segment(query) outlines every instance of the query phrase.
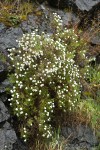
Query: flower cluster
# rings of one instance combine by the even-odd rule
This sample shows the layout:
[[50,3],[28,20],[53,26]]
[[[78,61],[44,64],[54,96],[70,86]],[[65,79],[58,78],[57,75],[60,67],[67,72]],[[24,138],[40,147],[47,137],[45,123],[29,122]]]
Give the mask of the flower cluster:
[[[17,51],[15,48],[9,49],[9,57],[12,61],[15,72],[10,75],[11,82],[13,83],[13,87],[10,92],[12,97],[9,100],[13,108],[14,113],[20,118],[18,119],[25,120],[25,126],[24,124],[25,134],[27,131],[27,127],[31,128],[33,122],[37,120],[39,124],[39,130],[42,134],[43,137],[48,138],[52,137],[53,132],[51,124],[52,118],[54,114],[54,110],[56,109],[56,103],[58,108],[65,112],[69,110],[70,111],[74,110],[77,103],[80,98],[81,92],[81,79],[86,77],[85,76],[87,68],[87,65],[81,68],[80,65],[81,61],[86,59],[85,55],[86,51],[84,51],[87,47],[83,40],[79,39],[78,35],[75,34],[73,29],[61,28],[63,27],[61,18],[54,13],[53,27],[55,28],[55,33],[48,35],[43,32],[40,36],[37,29],[30,34],[25,34],[18,42],[19,47]],[[31,123],[32,124],[28,124],[30,118],[33,119]],[[83,73],[85,68],[85,74]],[[24,133],[24,139],[26,136]],[[55,118],[56,120],[56,115]]]

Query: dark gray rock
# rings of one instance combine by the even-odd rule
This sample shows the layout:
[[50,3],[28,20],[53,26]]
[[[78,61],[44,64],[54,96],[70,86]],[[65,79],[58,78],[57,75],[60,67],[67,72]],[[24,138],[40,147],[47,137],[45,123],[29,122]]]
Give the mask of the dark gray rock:
[[90,127],[87,127],[83,125],[81,125],[78,127],[73,126],[75,127],[63,127],[62,130],[62,135],[68,140],[68,144],[66,145],[65,150],[73,150],[71,149],[76,150],[82,150],[80,149],[84,150],[82,149],[90,150],[96,146],[98,146],[99,142],[93,131]]
[[98,45],[99,47],[100,43],[100,34],[99,27],[100,29],[99,24],[99,16],[97,16],[97,22],[91,27],[90,27],[83,32],[87,35],[89,42],[90,43],[94,45]]
[[16,143],[13,144],[13,150],[28,150],[29,148],[25,145],[27,144],[23,143],[19,140],[17,140]]
[[13,146],[14,142],[15,143],[17,139],[15,131],[13,130],[8,122],[5,122],[5,123],[2,129],[0,129],[0,150],[12,150]]
[[4,92],[2,95],[1,93],[0,100],[0,101],[5,102],[7,101],[7,96]]
[[18,43],[17,45],[16,39],[20,38],[21,37],[23,33],[21,29],[22,28],[16,28],[10,27],[12,28],[7,29],[5,33],[3,34],[1,34],[0,39],[0,49],[3,51],[7,50],[9,48],[14,48],[12,47],[18,48]]
[[10,84],[9,80],[7,79],[5,79],[2,83],[2,84],[4,87],[8,87]]
[[11,130],[12,128],[9,122],[6,121],[3,126],[3,129],[7,130]]
[[95,36],[91,38],[90,42],[93,44],[98,45],[100,45],[100,35],[98,34],[99,35],[95,35]]
[[5,148],[5,135],[3,130],[1,128],[0,131],[0,150],[4,150]]
[[86,127],[84,133],[84,141],[85,141],[91,145],[92,146],[99,144],[98,143],[96,136],[94,134],[92,129],[88,127]]
[[5,79],[0,85],[0,93],[2,93],[6,92],[6,88],[10,88],[11,86],[11,85],[8,79]]
[[9,119],[10,116],[8,112],[8,109],[7,109],[2,101],[0,101],[0,123]]
[[75,2],[78,8],[82,11],[87,10],[85,11],[90,11],[92,8],[98,4],[99,4],[100,0],[76,0],[76,2]]
[[[6,102],[7,98],[7,95],[5,94],[6,90],[6,88],[10,86],[9,81],[7,79],[8,67],[9,63],[7,62],[3,62],[2,59],[2,55],[0,55],[0,86],[0,150],[12,150],[13,148],[13,144],[16,143],[17,139],[16,133],[15,132],[12,128],[10,124],[7,122],[6,122],[9,118],[10,120],[10,113],[9,115],[8,110],[3,102]],[[9,48],[18,47],[16,40],[21,37],[23,33],[22,29],[18,27],[19,28],[9,28],[5,27],[5,25],[1,23],[0,24],[0,52],[6,55],[4,56],[7,56],[7,54],[6,50]]]
[[3,34],[6,30],[7,29],[5,25],[2,23],[0,23],[0,34]]
[[0,93],[4,93],[6,90],[4,86],[3,87],[1,83],[0,88]]
[[6,79],[7,75],[7,64],[6,64],[1,61],[0,62],[0,82],[2,82]]
[[76,23],[80,22],[80,20],[74,13],[70,12],[66,12],[64,16],[62,18],[64,25],[66,25],[66,26],[70,24],[71,23],[73,25],[78,24]]
[[23,21],[25,22],[22,22],[20,26],[24,32],[25,33],[31,33],[34,29],[35,28],[30,25],[28,25],[27,21]]
[[30,33],[36,28],[38,28],[38,17],[32,14],[33,15],[28,15],[27,21],[23,21],[20,25],[20,26],[24,33]]

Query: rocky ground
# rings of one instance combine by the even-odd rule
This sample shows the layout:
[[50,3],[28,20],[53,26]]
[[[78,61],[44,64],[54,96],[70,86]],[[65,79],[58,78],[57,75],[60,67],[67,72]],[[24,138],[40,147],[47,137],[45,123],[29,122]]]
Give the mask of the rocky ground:
[[[0,23],[0,52],[6,55],[7,57],[7,49],[14,47],[18,47],[17,42],[16,44],[16,39],[19,39],[23,34],[28,32],[28,33],[32,32],[35,28],[39,28],[39,33],[43,32],[41,31],[46,31],[47,33],[51,33],[52,31],[52,27],[51,29],[50,23],[52,19],[52,12],[56,12],[60,15],[61,15],[65,26],[69,25],[69,22],[73,22],[71,23],[76,24],[80,22],[80,18],[75,14],[71,12],[67,12],[60,10],[48,7],[44,4],[39,5],[39,6],[36,11],[41,11],[42,15],[41,16],[37,16],[33,14],[28,15],[28,17],[27,21],[23,21],[18,27],[11,27],[9,28],[2,23]],[[16,120],[12,120],[12,116],[10,114],[10,110],[8,106],[6,90],[7,87],[10,86],[9,82],[7,79],[7,75],[9,63],[7,62],[3,62],[1,58],[0,59],[0,108],[0,150],[28,150],[28,149],[19,139],[13,127],[13,121],[16,122]],[[82,125],[81,124],[78,128],[74,127],[66,127],[62,128],[63,137],[68,138],[70,134],[72,135],[68,145],[67,144],[65,150],[81,150],[82,147],[85,150],[94,150],[94,147],[98,145],[100,143],[99,142],[91,129]],[[88,4],[86,5],[87,0],[82,1],[78,1],[76,0],[76,4],[79,9],[88,11],[93,8],[93,6],[97,5],[100,1],[98,0],[95,2],[92,0],[92,2],[88,1]],[[97,35],[92,37],[91,43],[94,45],[99,45],[100,43],[100,39]],[[99,55],[100,57],[100,52]]]

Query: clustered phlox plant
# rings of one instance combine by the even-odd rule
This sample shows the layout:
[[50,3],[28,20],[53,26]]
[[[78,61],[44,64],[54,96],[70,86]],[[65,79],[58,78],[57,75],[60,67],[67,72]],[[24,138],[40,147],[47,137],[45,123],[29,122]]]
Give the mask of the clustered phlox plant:
[[55,13],[53,15],[54,19],[53,20],[52,25],[54,29],[54,33],[50,34],[50,35],[43,32],[39,36],[37,28],[30,34],[24,34],[22,38],[18,42],[19,48],[17,49],[13,48],[8,50],[9,52],[9,57],[13,65],[12,65],[14,69],[14,73],[10,75],[10,79],[13,84],[13,88],[10,90],[11,94],[11,98],[8,99],[13,110],[14,114],[18,116],[19,120],[21,120],[25,123],[22,126],[22,135],[25,142],[32,131],[31,129],[35,123],[38,123],[39,134],[40,134],[45,138],[50,138],[53,136],[54,132],[52,125],[52,117],[55,117],[56,121],[55,110],[59,109],[63,112],[71,111],[75,110],[77,104],[80,99],[82,86],[81,81],[83,79],[87,76],[88,70],[88,63],[87,59],[85,55],[87,48],[87,46],[83,39],[80,39],[78,35],[75,34],[74,29],[68,29],[63,27],[63,22],[60,16]]

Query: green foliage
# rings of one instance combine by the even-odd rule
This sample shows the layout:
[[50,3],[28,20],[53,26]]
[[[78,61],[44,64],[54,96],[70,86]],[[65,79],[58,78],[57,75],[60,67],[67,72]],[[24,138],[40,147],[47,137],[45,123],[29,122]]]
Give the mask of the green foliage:
[[4,62],[5,64],[6,60],[6,57],[1,51],[0,54],[0,61]]
[[10,0],[6,0],[0,3],[0,21],[4,23],[5,25],[10,26],[16,26],[22,21],[27,19],[27,15],[32,12],[33,12],[33,4],[28,1],[22,1],[18,0],[20,1],[14,0],[16,1]]
[[93,68],[92,65],[89,69],[89,73],[90,71],[89,75],[89,79],[90,83],[95,84],[100,84],[100,65],[95,65]]
[[90,65],[88,72],[89,71],[87,78],[87,86],[86,84],[85,89],[83,93],[83,94],[85,98],[90,98],[91,96],[91,98],[96,100],[97,102],[99,100],[100,96],[100,65],[94,64],[96,65],[92,66]]
[[38,150],[44,149],[45,150],[63,150],[66,145],[68,141],[63,138],[65,137],[60,137],[60,134],[58,129],[58,132],[55,133],[51,140],[52,141],[46,142],[42,140],[42,141],[37,140],[36,143],[35,149]]
[[20,22],[20,18],[19,17],[14,15],[13,17],[13,15],[8,17],[8,22],[13,25],[18,25]]
[[92,99],[88,99],[85,101],[80,103],[80,105],[81,111],[85,114],[83,115],[88,115],[88,119],[90,119],[90,122],[93,128],[96,129],[96,128],[100,129],[100,105],[97,104],[99,103],[97,103]]
[[81,81],[87,77],[88,71],[88,60],[85,56],[86,50],[87,50],[87,46],[83,39],[79,39],[79,35],[76,35],[74,29],[69,29],[63,28],[62,19],[56,14],[54,14],[54,18],[52,24],[55,32],[53,34],[49,35],[43,32],[40,36],[37,29],[31,34],[26,34],[18,41],[19,47],[17,51],[15,48],[9,50],[10,53],[9,56],[13,64],[13,68],[16,69],[14,73],[10,75],[10,80],[13,84],[13,88],[10,90],[12,98],[8,99],[15,115],[17,115],[19,119],[22,123],[22,127],[21,132],[23,137],[25,141],[32,135],[34,136],[35,132],[37,132],[37,136],[40,135],[46,139],[51,138],[54,134],[54,130],[55,126],[53,125],[53,121],[58,123],[58,118],[61,113],[66,113],[69,111],[73,112],[77,108],[77,104],[80,100],[82,86]]
[[100,143],[99,146],[95,149],[98,150],[100,149]]
[[88,85],[89,89],[88,87],[86,92],[86,89],[83,93],[84,97],[83,102],[82,100],[79,104],[80,110],[80,113],[81,111],[84,117],[85,115],[87,119],[85,120],[88,120],[89,124],[93,127],[92,128],[96,130],[98,138],[99,136],[100,138],[100,135],[98,131],[100,130],[100,65],[95,64],[95,66],[90,66],[89,69],[89,73],[87,77],[88,81]]

